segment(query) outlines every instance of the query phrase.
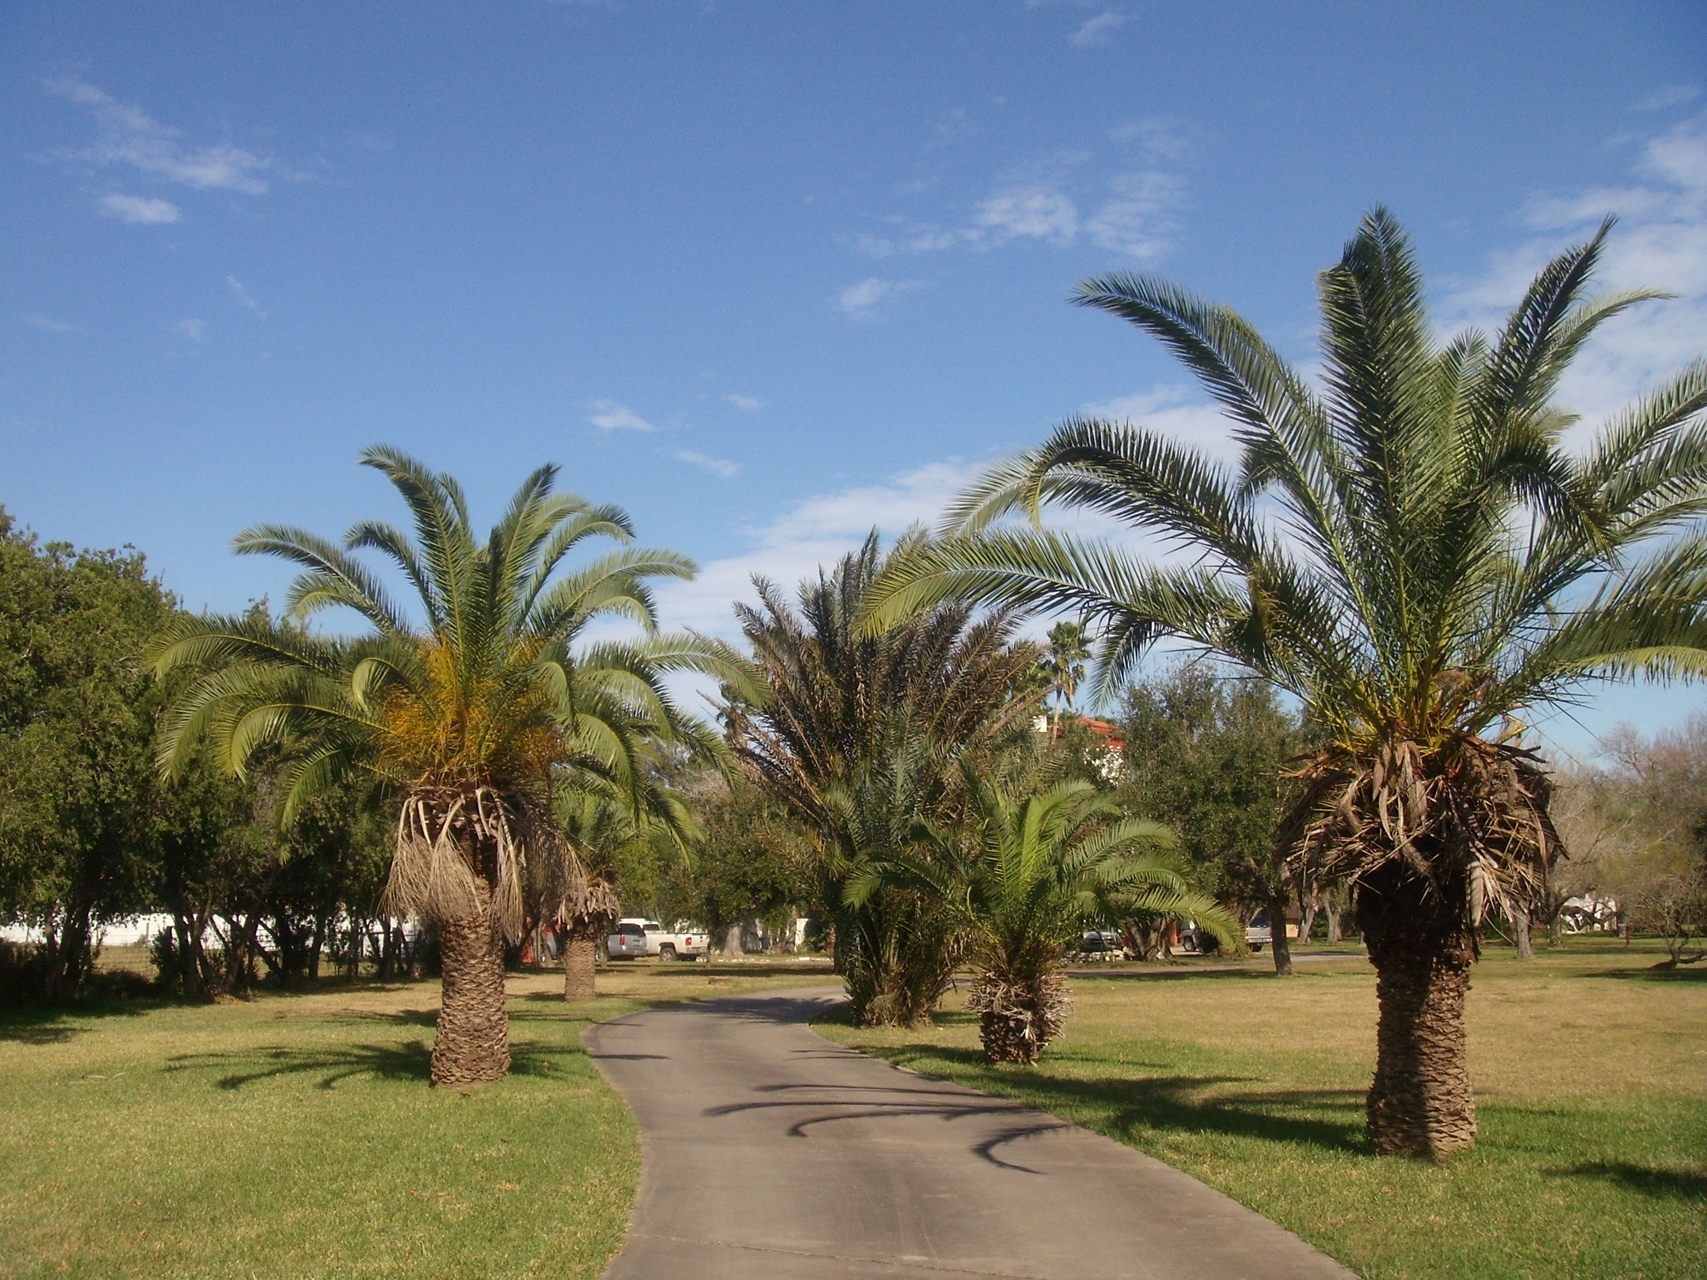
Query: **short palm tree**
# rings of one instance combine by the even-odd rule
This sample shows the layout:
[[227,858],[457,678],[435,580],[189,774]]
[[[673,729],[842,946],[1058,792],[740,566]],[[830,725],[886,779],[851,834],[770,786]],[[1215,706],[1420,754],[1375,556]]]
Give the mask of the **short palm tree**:
[[965,763],[966,818],[955,830],[933,832],[930,857],[906,853],[864,867],[849,891],[858,898],[887,883],[915,889],[944,905],[965,936],[965,956],[976,972],[967,1008],[979,1013],[982,1045],[990,1062],[1035,1063],[1041,1050],[1059,1034],[1071,1007],[1062,966],[1063,955],[1089,923],[1139,916],[1194,920],[1232,946],[1239,932],[1235,921],[1219,904],[1189,887],[1180,862],[1168,852],[1177,843],[1173,831],[1158,823],[1125,817],[1114,798],[1085,781],[1067,781],[1034,791]]
[[[434,923],[442,949],[443,991],[430,1074],[437,1085],[493,1080],[509,1070],[502,945],[521,936],[527,863],[563,857],[568,850],[550,815],[552,791],[577,777],[592,777],[637,795],[647,743],[662,737],[715,753],[721,744],[710,729],[680,712],[661,684],[667,672],[691,669],[739,683],[742,668],[728,648],[698,637],[658,635],[648,579],[692,576],[692,562],[671,552],[618,548],[559,575],[567,556],[590,537],[629,543],[633,528],[620,509],[553,492],[556,469],[546,465],[528,477],[485,542],[478,542],[458,483],[391,448],[373,448],[361,460],[388,476],[409,508],[415,535],[370,520],[353,525],[341,545],[294,528],[261,525],[235,539],[238,553],[276,555],[299,565],[284,624],[260,616],[180,618],[157,642],[153,661],[160,674],[187,667],[193,675],[163,722],[159,762],[168,775],[182,769],[206,739],[229,769],[240,773],[263,747],[284,753],[279,776],[286,822],[317,793],[351,774],[372,780],[399,802],[387,907]],[[417,616],[411,617],[355,553],[365,548],[390,559],[412,589]],[[634,641],[582,642],[588,623],[611,615],[638,623],[645,635]],[[364,625],[356,635],[317,634],[303,624],[334,606],[352,610]]]
[[544,912],[565,929],[565,1000],[572,1003],[596,997],[596,963],[598,940],[618,918],[620,907],[615,868],[625,851],[672,843],[678,851],[698,829],[682,798],[641,770],[638,798],[634,792],[593,776],[560,791],[553,810],[568,845],[564,857],[547,866],[544,878]]
[[[1490,907],[1527,898],[1555,847],[1545,773],[1516,739],[1517,711],[1567,701],[1591,681],[1707,675],[1707,424],[1707,362],[1698,361],[1603,426],[1579,453],[1564,444],[1574,417],[1556,398],[1561,376],[1596,327],[1649,294],[1588,294],[1609,226],[1545,267],[1496,336],[1467,332],[1442,345],[1429,328],[1413,249],[1391,215],[1376,209],[1321,281],[1325,385],[1313,389],[1237,315],[1156,278],[1122,273],[1082,283],[1075,301],[1124,317],[1169,345],[1231,417],[1244,454],[1236,470],[1162,435],[1126,424],[1072,419],[1038,449],[997,467],[958,506],[947,538],[890,567],[870,598],[870,626],[948,599],[1082,611],[1104,628],[1100,681],[1121,682],[1153,642],[1167,636],[1234,661],[1297,696],[1325,744],[1303,767],[1303,796],[1280,835],[1280,850],[1348,881],[1379,982],[1378,1064],[1366,1107],[1376,1149],[1441,1156],[1473,1142],[1476,1124],[1461,1015],[1481,919]],[[1123,549],[994,522],[1048,503],[1097,510],[1159,535],[1183,556],[1147,564]]]

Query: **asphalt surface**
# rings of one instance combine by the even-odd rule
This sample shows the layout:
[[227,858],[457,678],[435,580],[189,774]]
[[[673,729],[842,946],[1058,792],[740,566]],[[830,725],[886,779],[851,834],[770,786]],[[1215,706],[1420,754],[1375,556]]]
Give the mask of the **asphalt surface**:
[[1348,1280],[1352,1274],[1284,1229],[1184,1174],[1106,1138],[1017,1104],[916,1075],[821,1039],[805,1024],[841,998],[838,990],[817,989],[722,999],[637,1013],[595,1026],[583,1037],[599,1068],[630,1105],[641,1128],[643,1166],[639,1194],[625,1249],[605,1273],[607,1279],[816,1280],[829,1277],[940,1280],[946,1275],[1125,1280]]

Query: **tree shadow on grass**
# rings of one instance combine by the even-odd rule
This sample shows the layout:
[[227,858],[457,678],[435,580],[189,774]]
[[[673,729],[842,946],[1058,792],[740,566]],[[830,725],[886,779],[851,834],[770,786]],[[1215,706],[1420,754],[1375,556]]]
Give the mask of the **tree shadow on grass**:
[[135,1017],[177,1003],[165,1000],[80,1002],[61,1007],[0,1009],[0,1042],[9,1041],[33,1045],[60,1044],[93,1029],[85,1023],[108,1017]]
[[[992,1068],[977,1050],[928,1045],[923,1052],[905,1048],[865,1050],[898,1065],[951,1079],[957,1083],[1010,1097],[1054,1114],[1072,1116],[1130,1140],[1146,1132],[1214,1133],[1358,1154],[1372,1153],[1364,1133],[1364,1092],[1350,1089],[1220,1091],[1226,1086],[1256,1082],[1256,1077],[1227,1075],[1119,1077],[1064,1077],[1015,1069]],[[936,1064],[953,1063],[954,1071],[944,1074]]]
[[1691,966],[1672,969],[1661,967],[1638,967],[1580,972],[1574,976],[1582,978],[1597,978],[1654,982],[1707,983],[1707,964],[1697,964]]
[[1583,1163],[1568,1169],[1552,1171],[1555,1175],[1600,1180],[1655,1198],[1707,1201],[1707,1175],[1697,1171],[1655,1168],[1624,1162],[1600,1162]]
[[[274,1046],[240,1052],[191,1054],[169,1058],[166,1070],[170,1073],[234,1067],[215,1081],[220,1090],[235,1091],[261,1080],[288,1075],[319,1076],[315,1087],[331,1091],[344,1081],[364,1076],[383,1081],[430,1081],[431,1048],[424,1040],[414,1040],[404,1043],[356,1044],[323,1049]],[[581,1051],[527,1044],[511,1045],[512,1075],[558,1079],[570,1078],[557,1060]]]

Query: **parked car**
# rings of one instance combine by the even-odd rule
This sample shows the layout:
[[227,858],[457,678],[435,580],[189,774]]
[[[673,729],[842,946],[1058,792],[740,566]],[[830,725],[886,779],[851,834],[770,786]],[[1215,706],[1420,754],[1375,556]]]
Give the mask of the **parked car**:
[[1245,931],[1246,945],[1254,952],[1261,952],[1264,946],[1272,942],[1273,938],[1271,924],[1267,917],[1259,915],[1248,924]]
[[637,959],[650,956],[666,962],[681,959],[696,959],[706,954],[710,945],[706,932],[693,930],[667,931],[661,923],[641,918],[619,919],[616,930],[606,937],[606,949],[610,959]]
[[1076,950],[1081,955],[1103,958],[1123,955],[1123,949],[1118,934],[1112,931],[1102,930],[1088,930],[1083,932]]

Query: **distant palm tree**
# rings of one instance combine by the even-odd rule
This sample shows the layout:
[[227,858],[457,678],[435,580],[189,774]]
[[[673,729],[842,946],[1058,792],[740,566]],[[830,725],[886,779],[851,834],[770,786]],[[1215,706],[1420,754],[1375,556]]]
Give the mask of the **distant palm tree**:
[[[240,774],[263,746],[280,750],[281,817],[288,822],[311,798],[347,775],[367,777],[400,801],[387,909],[432,921],[442,947],[443,991],[430,1072],[436,1084],[463,1084],[495,1079],[509,1070],[502,943],[521,937],[527,863],[563,858],[570,852],[550,815],[552,790],[581,776],[616,786],[640,803],[647,745],[662,737],[714,755],[722,745],[710,728],[680,713],[661,684],[668,671],[698,671],[738,684],[744,668],[727,647],[692,635],[658,635],[648,578],[692,576],[692,562],[671,552],[619,548],[558,577],[566,556],[590,537],[629,542],[633,529],[623,511],[552,491],[557,468],[544,466],[528,477],[484,543],[477,541],[458,483],[390,448],[373,448],[361,460],[389,477],[410,509],[415,536],[370,520],[353,525],[341,545],[297,529],[262,525],[237,537],[238,553],[277,555],[301,566],[282,625],[260,616],[180,618],[158,641],[152,658],[159,674],[186,667],[194,673],[163,723],[159,764],[170,775],[182,769],[207,738],[226,767]],[[364,548],[390,558],[412,589],[420,616],[413,620],[353,552]],[[355,637],[309,632],[305,620],[333,606],[354,610],[367,628]],[[638,640],[577,643],[592,620],[612,616],[632,620],[646,633]]]
[[634,795],[594,777],[579,786],[561,788],[554,810],[567,842],[566,856],[547,868],[546,905],[555,921],[565,928],[565,1001],[589,1001],[595,997],[597,941],[619,917],[620,901],[614,879],[618,858],[627,850],[667,842],[681,843],[697,827],[680,797],[643,773],[640,797],[643,803],[636,805]]
[[[1374,210],[1321,283],[1325,388],[1315,391],[1238,316],[1153,277],[1119,274],[1082,283],[1076,301],[1124,317],[1168,344],[1230,416],[1244,455],[1237,471],[1152,430],[1072,419],[1041,447],[996,468],[957,507],[950,536],[889,566],[869,599],[870,628],[948,599],[1079,612],[1104,624],[1100,683],[1115,686],[1158,638],[1174,637],[1251,669],[1297,697],[1326,744],[1304,766],[1302,798],[1279,834],[1279,850],[1353,886],[1358,922],[1379,975],[1378,1063],[1366,1110],[1375,1148],[1440,1156],[1473,1143],[1476,1126],[1461,1014],[1480,923],[1489,907],[1529,900],[1555,845],[1546,775],[1513,731],[1520,709],[1569,701],[1587,681],[1707,675],[1707,380],[1701,360],[1605,425],[1579,454],[1563,447],[1574,416],[1556,400],[1560,378],[1593,331],[1649,293],[1587,296],[1609,225],[1544,268],[1497,336],[1468,332],[1441,346],[1425,317],[1422,281],[1408,240],[1388,212]],[[1107,545],[991,522],[1050,503],[1102,512],[1161,535],[1188,556],[1150,565]]]
[[757,580],[759,604],[735,610],[764,682],[764,696],[754,704],[736,696],[725,706],[731,739],[752,776],[813,834],[817,848],[814,869],[824,906],[833,922],[836,958],[859,1019],[909,1024],[926,1015],[952,977],[952,958],[928,905],[900,894],[882,894],[856,909],[844,900],[841,889],[851,868],[904,840],[913,823],[951,802],[957,755],[981,753],[1007,736],[1024,734],[1039,692],[1025,685],[1040,655],[1036,645],[1014,640],[1014,619],[1000,614],[980,619],[959,605],[928,611],[873,636],[855,635],[854,624],[861,597],[886,560],[875,532],[861,548],[799,588],[795,605],[772,583]]
[[1076,695],[1085,675],[1086,661],[1091,655],[1085,627],[1082,623],[1064,620],[1057,623],[1048,633],[1048,645],[1042,665],[1049,678],[1049,692],[1060,697],[1066,711],[1070,713],[1073,709]]
[[902,852],[865,866],[849,888],[858,899],[887,884],[917,889],[944,904],[966,935],[966,957],[976,972],[967,1008],[979,1013],[982,1045],[990,1062],[1035,1063],[1040,1051],[1058,1035],[1071,1006],[1061,965],[1064,953],[1090,923],[1134,917],[1192,919],[1232,947],[1240,934],[1236,922],[1218,903],[1189,887],[1180,861],[1169,853],[1177,841],[1173,831],[1157,823],[1124,817],[1115,799],[1084,781],[1066,781],[1034,792],[1010,779],[991,778],[970,763],[963,765],[967,813],[963,825],[933,832],[933,857]]

